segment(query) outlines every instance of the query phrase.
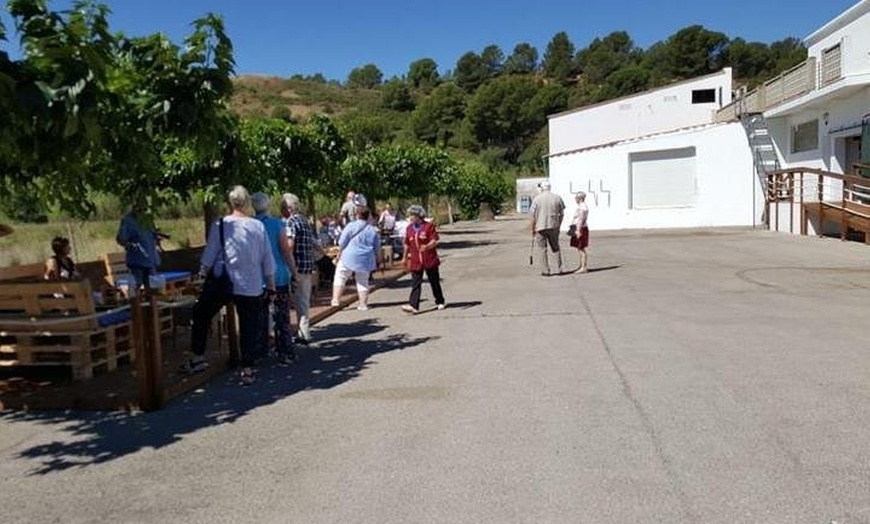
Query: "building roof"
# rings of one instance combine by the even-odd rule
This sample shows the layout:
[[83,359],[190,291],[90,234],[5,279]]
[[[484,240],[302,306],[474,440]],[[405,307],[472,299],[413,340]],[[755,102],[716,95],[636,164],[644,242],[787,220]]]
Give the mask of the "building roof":
[[869,12],[870,12],[870,0],[862,0],[857,3],[823,26],[808,36],[804,39],[805,45],[809,47],[816,44],[828,36]]
[[[717,72],[702,76],[675,82],[641,92],[601,102],[580,107],[549,115],[548,119],[556,118],[584,111],[591,109],[621,102],[634,98],[681,85],[692,83],[725,74],[730,75],[731,68],[727,67]],[[869,2],[870,0],[863,0]]]
[[701,124],[648,134],[630,138],[617,140],[613,141],[580,148],[553,153],[546,155],[542,158],[550,158],[583,152],[591,150],[607,148],[622,144],[629,143],[651,138],[691,131],[695,131],[734,123],[732,122],[714,122]]

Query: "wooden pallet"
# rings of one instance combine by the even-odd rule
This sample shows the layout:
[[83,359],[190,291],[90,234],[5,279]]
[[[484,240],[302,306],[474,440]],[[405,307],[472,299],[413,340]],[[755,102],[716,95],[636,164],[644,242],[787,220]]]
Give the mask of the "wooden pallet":
[[15,333],[0,333],[0,366],[41,367],[49,366],[70,368],[72,379],[82,380],[114,370],[118,365],[131,362],[133,357],[130,322],[89,331]]

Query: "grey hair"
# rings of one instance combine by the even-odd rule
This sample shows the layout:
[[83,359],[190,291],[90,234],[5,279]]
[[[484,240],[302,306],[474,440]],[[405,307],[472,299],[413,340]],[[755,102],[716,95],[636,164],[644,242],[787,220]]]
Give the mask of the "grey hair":
[[426,212],[424,208],[420,205],[415,205],[410,206],[407,210],[407,215],[415,215],[421,218],[426,218]]
[[586,194],[586,193],[582,191],[579,191],[575,193],[575,197],[576,199],[585,200]]
[[234,210],[242,210],[246,208],[250,205],[250,197],[247,190],[244,186],[238,185],[232,188],[228,195],[228,199],[231,206]]
[[286,193],[282,195],[282,207],[291,211],[298,211],[300,207],[300,200],[298,196],[294,194],[290,193]]
[[269,196],[261,192],[257,192],[252,195],[251,198],[252,205],[255,212],[260,213],[268,211],[270,206],[271,200]]

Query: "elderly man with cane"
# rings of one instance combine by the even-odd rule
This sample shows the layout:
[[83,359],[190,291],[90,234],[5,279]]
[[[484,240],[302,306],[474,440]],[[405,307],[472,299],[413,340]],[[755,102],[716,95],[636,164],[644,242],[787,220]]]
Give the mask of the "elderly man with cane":
[[540,184],[541,191],[533,200],[530,208],[531,222],[531,230],[538,257],[538,263],[542,276],[550,276],[551,272],[548,257],[548,247],[555,255],[560,274],[564,272],[564,268],[559,245],[559,229],[563,218],[565,207],[563,199],[558,195],[551,192],[551,186],[549,181],[545,181]]

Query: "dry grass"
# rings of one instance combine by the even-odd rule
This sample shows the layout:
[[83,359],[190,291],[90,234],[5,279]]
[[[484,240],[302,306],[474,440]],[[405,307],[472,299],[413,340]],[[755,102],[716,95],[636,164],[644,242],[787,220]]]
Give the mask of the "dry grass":
[[[64,236],[70,238],[73,249],[73,259],[79,262],[98,260],[104,253],[120,251],[121,249],[114,240],[119,221],[88,221],[77,222],[38,224],[12,224],[14,230],[12,234],[0,239],[0,267],[43,262],[51,255],[50,242],[56,236]],[[170,235],[172,239],[163,241],[164,249],[169,250],[200,245],[204,243],[204,224],[201,218],[193,219],[163,220],[157,221],[162,231]]]

